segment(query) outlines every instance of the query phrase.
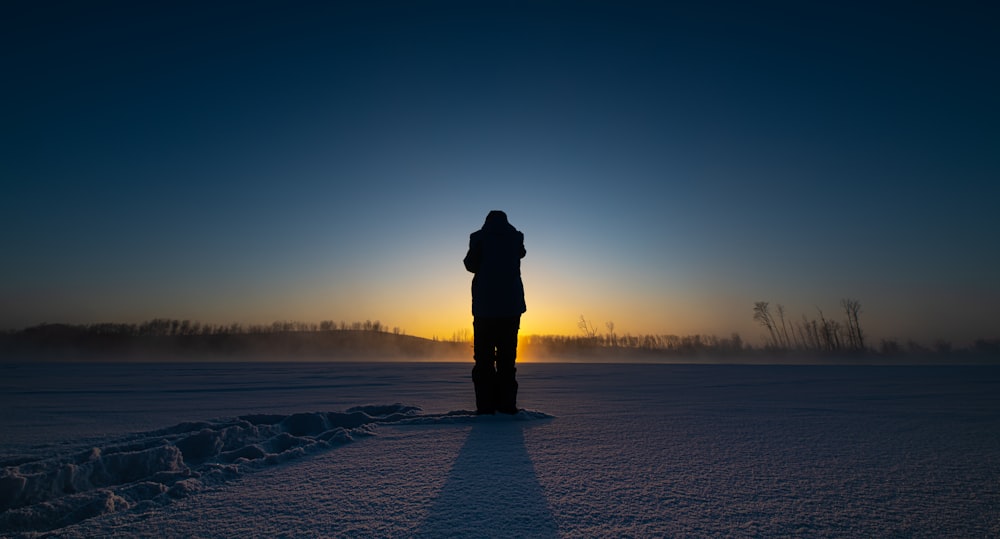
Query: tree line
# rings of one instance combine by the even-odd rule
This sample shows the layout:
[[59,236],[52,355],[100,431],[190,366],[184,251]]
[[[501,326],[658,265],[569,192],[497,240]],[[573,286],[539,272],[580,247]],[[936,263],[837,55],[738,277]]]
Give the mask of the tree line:
[[801,320],[790,320],[783,305],[778,304],[772,313],[769,301],[754,302],[753,319],[766,329],[765,340],[765,348],[777,351],[797,350],[819,352],[866,352],[865,335],[860,325],[859,316],[862,307],[859,301],[852,299],[841,299],[844,317],[841,321],[828,317],[817,306],[818,318],[809,319],[806,315],[802,315]]
[[576,325],[581,333],[577,335],[531,335],[521,338],[521,345],[535,357],[590,358],[614,357],[619,359],[650,360],[666,356],[686,357],[701,356],[725,357],[738,355],[753,350],[746,344],[738,333],[731,333],[729,337],[721,337],[711,334],[678,335],[672,334],[647,334],[617,333],[615,323],[610,321],[603,324],[607,331],[603,333],[582,314]]
[[820,354],[860,355],[890,358],[897,357],[952,358],[971,357],[1000,359],[1000,339],[977,338],[969,347],[960,348],[945,340],[937,339],[930,347],[911,340],[902,345],[895,339],[881,339],[877,345],[868,340],[860,324],[861,303],[854,299],[841,299],[841,319],[826,316],[821,308],[816,308],[817,316],[811,319],[803,314],[799,320],[793,320],[787,317],[785,308],[778,303],[772,311],[769,302],[759,301],[754,303],[753,318],[767,331],[764,335],[765,349],[776,353],[797,352]]
[[[333,358],[376,357],[408,359],[469,359],[473,334],[467,327],[455,332],[448,341],[407,336],[399,327],[391,327],[376,320],[348,322],[327,320],[319,322],[277,321],[270,324],[204,324],[196,321],[158,318],[139,323],[99,323],[84,325],[42,324],[19,330],[0,332],[0,359],[116,358],[131,355],[169,359],[180,357],[269,358]],[[843,299],[840,318],[829,316],[817,307],[817,316],[792,319],[782,305],[763,301],[753,303],[752,318],[764,329],[762,345],[752,345],[735,332],[724,338],[709,334],[680,335],[619,333],[613,321],[605,322],[603,332],[582,314],[577,324],[579,335],[528,335],[521,338],[522,351],[534,358],[655,361],[661,358],[689,359],[698,357],[725,358],[749,357],[764,360],[787,355],[791,357],[910,357],[936,359],[968,358],[1000,361],[1000,339],[977,339],[969,348],[959,348],[941,339],[930,346],[884,339],[875,346],[860,324],[861,304],[857,300]]]
[[861,302],[854,299],[841,299],[840,317],[829,316],[819,307],[815,317],[802,316],[793,320],[783,305],[762,301],[754,302],[752,310],[753,318],[765,331],[762,345],[756,346],[742,339],[738,332],[726,337],[707,334],[686,335],[617,333],[614,322],[605,322],[603,332],[582,314],[577,323],[578,335],[533,335],[522,338],[522,343],[537,357],[597,357],[646,358],[667,357],[692,358],[700,356],[722,358],[741,356],[765,359],[793,354],[797,357],[865,357],[870,359],[907,357],[933,360],[962,358],[1000,362],[1000,339],[976,339],[969,348],[959,348],[942,339],[929,347],[910,341],[903,345],[894,340],[881,340],[877,346],[872,344],[861,323]]
[[110,360],[133,359],[256,359],[260,360],[377,358],[390,359],[457,359],[465,353],[464,348],[452,343],[441,342],[408,335],[398,327],[390,327],[378,321],[341,322],[327,321],[316,323],[281,321],[270,324],[205,324],[184,320],[158,318],[139,323],[100,323],[81,325],[57,324],[42,324],[14,331],[0,332],[0,358],[16,360],[37,359],[106,359]]
[[[55,336],[66,332],[93,335],[147,336],[152,337],[210,335],[253,335],[287,333],[329,331],[356,331],[389,332],[391,328],[377,320],[357,321],[350,323],[344,321],[336,322],[329,320],[313,323],[297,321],[276,321],[270,324],[203,324],[197,321],[158,318],[138,323],[100,323],[77,325],[45,323],[8,333],[21,334],[51,334]],[[396,335],[406,335],[399,327],[392,327],[391,332]]]

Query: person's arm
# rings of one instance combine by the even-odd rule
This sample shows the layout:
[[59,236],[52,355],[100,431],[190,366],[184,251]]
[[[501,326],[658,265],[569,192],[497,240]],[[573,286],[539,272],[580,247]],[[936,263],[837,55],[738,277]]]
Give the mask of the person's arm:
[[474,236],[470,238],[470,247],[463,261],[463,262],[468,272],[477,273],[481,262],[482,251],[481,243]]

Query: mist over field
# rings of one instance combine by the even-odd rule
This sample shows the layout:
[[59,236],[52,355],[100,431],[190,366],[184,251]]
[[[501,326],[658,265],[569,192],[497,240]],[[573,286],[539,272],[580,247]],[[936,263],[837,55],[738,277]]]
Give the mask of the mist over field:
[[[471,361],[473,335],[469,330],[457,331],[448,340],[430,339],[407,335],[398,327],[390,328],[378,322],[333,323],[276,322],[270,325],[212,325],[184,320],[156,319],[139,324],[108,323],[85,325],[47,324],[0,333],[0,361],[124,361],[128,362],[247,361]],[[903,345],[895,341],[882,340],[876,349],[865,344],[863,331],[857,321],[843,325],[824,317],[822,326],[817,323],[792,325],[771,318],[766,303],[758,303],[758,315],[767,331],[761,345],[748,344],[737,332],[723,338],[712,335],[633,334],[616,332],[614,323],[607,323],[607,332],[600,332],[581,315],[578,335],[520,335],[518,350],[519,361],[564,362],[820,364],[979,364],[1000,363],[1000,339],[979,339],[964,348],[939,340],[931,348],[911,341]]]

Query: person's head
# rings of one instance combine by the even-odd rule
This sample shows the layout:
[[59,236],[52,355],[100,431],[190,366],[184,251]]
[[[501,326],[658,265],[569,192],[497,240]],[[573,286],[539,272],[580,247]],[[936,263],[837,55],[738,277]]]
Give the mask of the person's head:
[[507,216],[504,211],[498,210],[491,210],[488,214],[485,220],[484,226],[494,226],[508,224]]

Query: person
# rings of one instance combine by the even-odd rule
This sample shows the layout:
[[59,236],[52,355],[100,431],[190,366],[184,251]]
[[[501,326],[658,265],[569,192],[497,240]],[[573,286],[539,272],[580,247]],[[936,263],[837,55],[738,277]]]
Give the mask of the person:
[[523,234],[511,225],[504,211],[494,210],[489,212],[481,229],[470,235],[469,249],[464,259],[465,268],[474,274],[472,282],[472,308],[474,331],[474,365],[472,375],[475,391],[477,414],[491,414],[495,412],[514,414],[518,411],[516,403],[518,385],[515,365],[518,333],[521,314],[526,311],[523,283],[520,272],[520,261],[526,254]]

